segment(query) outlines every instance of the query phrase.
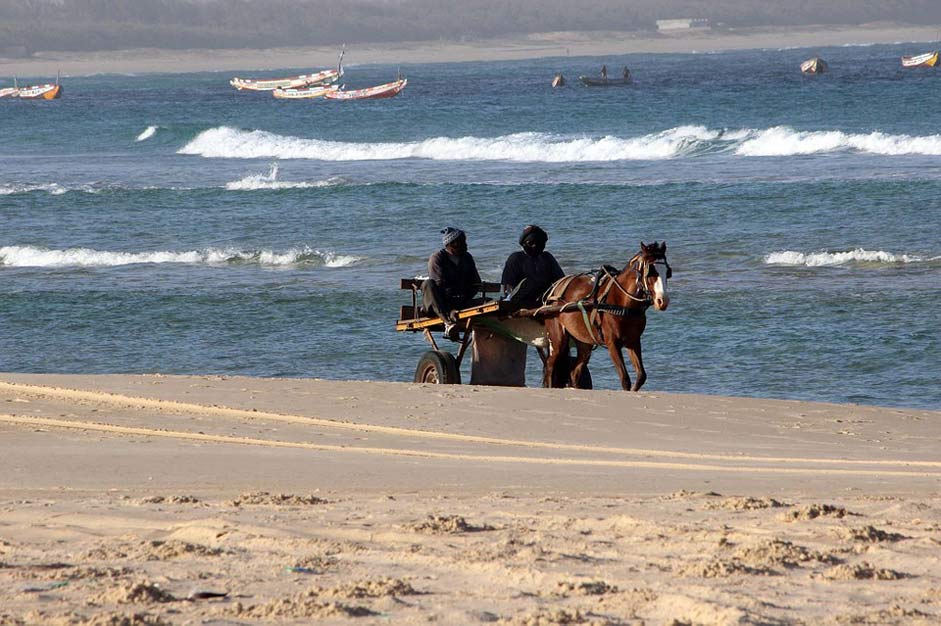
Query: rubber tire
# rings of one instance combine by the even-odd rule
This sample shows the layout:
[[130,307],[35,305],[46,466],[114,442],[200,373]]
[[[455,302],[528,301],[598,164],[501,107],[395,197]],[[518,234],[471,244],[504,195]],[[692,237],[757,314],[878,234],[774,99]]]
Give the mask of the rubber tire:
[[418,383],[441,384],[461,384],[461,377],[457,362],[453,355],[444,351],[426,351],[420,359],[414,377],[414,382]]

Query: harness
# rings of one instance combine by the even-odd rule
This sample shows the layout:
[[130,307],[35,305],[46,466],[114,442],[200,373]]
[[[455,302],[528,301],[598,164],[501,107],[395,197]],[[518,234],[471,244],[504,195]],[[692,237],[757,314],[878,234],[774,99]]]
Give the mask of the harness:
[[[576,278],[588,276],[592,282],[591,291],[584,297],[576,301],[564,303],[558,313],[580,311],[586,330],[595,345],[603,344],[604,340],[600,315],[607,314],[619,317],[645,317],[646,311],[654,302],[646,282],[652,265],[665,265],[664,277],[668,277],[673,273],[665,258],[646,262],[640,254],[633,257],[621,272],[609,264],[592,271],[564,277],[552,285],[543,296],[543,302],[548,305],[562,301],[562,295]],[[616,279],[627,270],[633,270],[636,274],[636,283],[639,287],[638,296],[628,292]],[[640,306],[621,306],[608,304],[607,300],[613,288],[616,288],[631,301],[636,302]]]

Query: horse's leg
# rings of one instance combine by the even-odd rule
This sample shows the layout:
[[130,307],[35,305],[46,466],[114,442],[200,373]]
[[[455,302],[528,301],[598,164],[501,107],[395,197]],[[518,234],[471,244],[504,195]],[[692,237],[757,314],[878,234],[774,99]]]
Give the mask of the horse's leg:
[[575,340],[576,348],[576,361],[571,371],[570,383],[572,387],[577,389],[582,388],[579,384],[581,380],[583,370],[587,367],[592,351],[592,345]]
[[554,370],[559,360],[563,353],[568,351],[568,335],[561,323],[555,320],[545,322],[549,341],[549,353],[546,359],[544,373],[544,385],[551,388],[561,386],[555,384]]
[[610,357],[617,371],[621,384],[623,390],[627,391],[631,390],[631,382],[628,370],[624,362],[620,344],[615,341],[611,341],[607,345]]
[[645,382],[647,378],[646,372],[643,365],[642,352],[640,339],[627,345],[626,347],[637,377],[636,381],[631,390],[638,392]]

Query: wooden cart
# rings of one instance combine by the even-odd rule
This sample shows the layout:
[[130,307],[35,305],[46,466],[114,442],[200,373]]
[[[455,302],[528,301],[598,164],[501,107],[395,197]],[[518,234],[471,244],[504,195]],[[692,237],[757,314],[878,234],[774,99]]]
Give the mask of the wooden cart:
[[505,300],[488,299],[488,295],[497,296],[501,293],[502,285],[487,282],[480,284],[481,303],[458,311],[456,323],[461,330],[457,353],[453,354],[438,345],[448,339],[436,339],[433,333],[444,330],[444,324],[440,318],[419,316],[422,279],[401,279],[400,288],[411,291],[411,305],[402,306],[395,330],[401,332],[422,333],[432,348],[420,357],[414,378],[415,382],[442,384],[461,384],[460,365],[469,347],[472,351],[471,384],[510,386],[525,386],[525,363],[527,346],[545,347],[546,342],[544,325],[541,321],[510,316],[515,309]]

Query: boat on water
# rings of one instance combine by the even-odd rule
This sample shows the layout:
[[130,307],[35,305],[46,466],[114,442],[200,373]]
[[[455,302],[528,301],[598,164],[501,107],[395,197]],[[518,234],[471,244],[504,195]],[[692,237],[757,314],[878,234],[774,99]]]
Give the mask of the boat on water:
[[345,49],[341,51],[336,68],[325,69],[315,73],[272,79],[246,79],[235,77],[230,80],[230,85],[241,91],[273,91],[277,89],[295,89],[318,85],[332,84],[340,79],[343,75],[342,61]]
[[334,92],[338,90],[340,86],[333,84],[328,85],[319,85],[297,88],[276,89],[271,93],[275,98],[282,99],[315,99],[322,98],[329,92]]
[[562,73],[558,73],[553,79],[551,84],[553,88],[565,86],[566,81]]
[[801,63],[800,68],[802,73],[807,74],[820,74],[828,71],[828,65],[824,60],[818,57],[814,57]]
[[346,91],[342,87],[338,90],[325,93],[324,98],[332,100],[354,100],[391,98],[399,94],[407,85],[407,78],[400,78],[396,81],[372,87]]
[[621,86],[632,84],[632,78],[630,70],[624,66],[621,77],[617,78],[609,78],[607,72],[606,66],[602,66],[601,75],[597,77],[582,75],[578,77],[579,81],[585,86],[596,87]]
[[903,56],[901,59],[902,66],[906,68],[931,67],[937,66],[939,62],[939,51],[930,52],[913,56]]
[[59,75],[57,74],[56,83],[50,83],[37,85],[19,86],[16,78],[14,76],[14,87],[0,90],[0,98],[5,97],[36,100],[51,100],[61,98],[63,89],[60,83]]

